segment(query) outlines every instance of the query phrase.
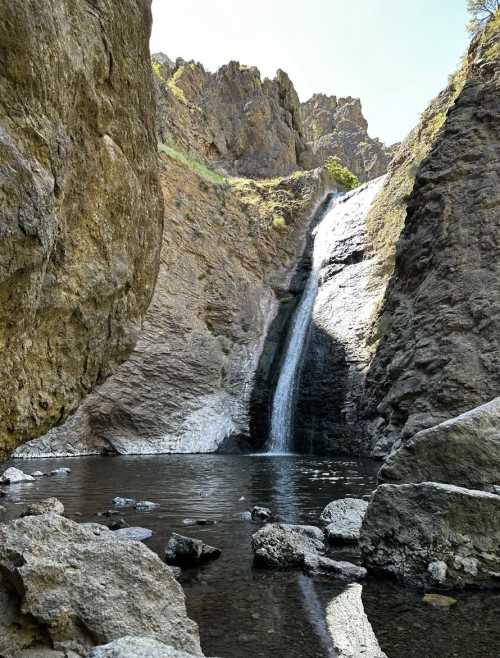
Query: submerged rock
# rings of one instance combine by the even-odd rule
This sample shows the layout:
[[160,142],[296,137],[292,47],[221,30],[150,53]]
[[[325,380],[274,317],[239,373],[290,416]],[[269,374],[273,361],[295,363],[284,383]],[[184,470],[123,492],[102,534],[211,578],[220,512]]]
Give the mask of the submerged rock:
[[71,471],[71,468],[65,467],[61,467],[55,469],[50,472],[50,475],[55,476],[65,476],[70,475]]
[[123,540],[143,541],[148,539],[152,537],[153,531],[147,528],[137,527],[125,527],[111,531],[114,539]]
[[221,554],[221,550],[205,543],[201,540],[181,535],[173,532],[165,550],[165,558],[168,563],[184,566],[195,566],[202,563],[217,559]]
[[5,484],[15,484],[17,483],[34,481],[34,477],[25,473],[19,469],[12,467],[6,469],[0,478],[0,483]]
[[309,556],[325,552],[324,534],[322,530],[314,526],[296,525],[273,523],[264,526],[252,536],[252,546],[256,563],[262,566],[275,568],[302,567]]
[[135,509],[139,511],[150,511],[155,510],[160,508],[160,504],[150,501],[138,501],[135,505]]
[[[105,541],[87,528],[61,516],[50,514],[23,518],[0,526],[0,596],[13,588],[18,602],[7,606],[11,622],[1,622],[12,639],[11,646],[27,633],[26,628],[35,626],[34,635],[40,634],[60,650],[71,650],[83,656],[98,642],[109,642],[128,634],[145,635],[179,649],[201,654],[197,626],[187,617],[183,592],[170,570],[156,555],[138,541]],[[29,649],[29,639],[24,646]],[[2,655],[10,653],[2,649]],[[22,614],[18,611],[21,602]]]
[[368,508],[362,527],[360,543],[365,564],[371,570],[384,572],[419,586],[439,586],[443,588],[461,588],[469,586],[500,587],[500,496],[486,492],[462,488],[451,485],[428,482],[417,484],[395,485],[384,484],[378,487]]
[[362,522],[368,506],[368,502],[364,500],[355,498],[345,498],[331,502],[326,506],[321,514],[320,519],[322,523],[327,524],[325,531],[328,540],[333,543],[338,542],[357,542],[359,538]]
[[423,596],[422,601],[423,603],[432,607],[443,608],[448,608],[456,605],[457,601],[455,598],[439,594],[431,593],[427,593]]
[[362,599],[362,586],[357,584],[350,585],[330,602],[327,608],[326,619],[328,628],[336,654],[337,658],[387,658],[386,654],[382,651],[364,610]]
[[56,498],[51,497],[46,499],[39,502],[30,504],[27,508],[21,515],[21,517],[40,515],[49,513],[53,513],[61,515],[65,514],[64,513],[64,507],[63,503]]
[[491,489],[500,482],[500,396],[493,400],[456,417],[415,434],[410,441],[393,453],[382,467],[378,478],[383,482],[405,483],[433,481],[452,484],[474,489]]
[[112,504],[117,507],[133,507],[135,506],[137,502],[135,499],[122,497],[116,497],[112,500]]
[[304,562],[304,570],[311,575],[333,575],[340,580],[348,582],[363,580],[367,575],[367,571],[364,567],[356,565],[350,562],[336,560],[320,555],[311,553],[306,555]]
[[87,654],[86,658],[198,658],[199,654],[189,653],[175,649],[149,637],[126,636],[109,643],[95,648]]

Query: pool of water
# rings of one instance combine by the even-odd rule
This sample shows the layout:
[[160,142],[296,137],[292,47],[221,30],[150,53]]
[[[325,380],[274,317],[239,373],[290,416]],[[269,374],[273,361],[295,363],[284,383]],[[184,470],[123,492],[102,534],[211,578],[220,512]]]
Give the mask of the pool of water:
[[[149,527],[155,533],[146,543],[161,555],[172,531],[199,538],[222,549],[221,558],[200,568],[184,571],[180,579],[186,593],[188,613],[199,624],[202,646],[206,655],[224,658],[327,658],[334,655],[325,623],[325,611],[329,602],[342,591],[343,585],[329,578],[310,578],[297,571],[276,572],[253,568],[250,538],[260,525],[242,519],[242,513],[257,504],[270,507],[284,522],[318,524],[319,513],[328,502],[341,497],[366,495],[375,488],[377,464],[300,456],[271,456],[174,455],[139,457],[92,457],[73,459],[15,461],[11,464],[28,472],[39,470],[46,472],[58,466],[69,466],[72,470],[70,477],[50,477],[8,488],[13,496],[19,496],[20,504],[8,504],[7,518],[17,515],[21,504],[56,495],[64,504],[67,516],[78,521],[104,521],[97,514],[111,508],[111,500],[117,495],[158,502],[161,508],[151,512],[123,511],[128,524]],[[452,609],[440,610],[427,607],[421,602],[421,593],[403,589],[390,582],[371,580],[363,587],[363,606],[381,646],[389,658],[497,658],[500,654],[500,593],[455,594],[458,602]],[[188,518],[215,521],[214,525],[188,526],[183,523]],[[345,550],[338,550],[338,558],[357,560],[357,556]]]

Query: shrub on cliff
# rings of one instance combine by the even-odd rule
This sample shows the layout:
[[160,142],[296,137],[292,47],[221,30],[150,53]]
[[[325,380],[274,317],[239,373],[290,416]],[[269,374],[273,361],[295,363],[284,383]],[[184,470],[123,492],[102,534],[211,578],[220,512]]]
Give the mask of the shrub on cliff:
[[467,6],[468,10],[471,15],[471,19],[468,25],[469,30],[473,33],[476,33],[483,29],[487,22],[495,16],[495,13],[500,10],[500,0],[468,0]]
[[326,161],[324,166],[328,172],[334,179],[337,182],[348,190],[351,190],[355,188],[360,184],[358,179],[347,167],[343,166],[338,157],[334,156],[330,156]]

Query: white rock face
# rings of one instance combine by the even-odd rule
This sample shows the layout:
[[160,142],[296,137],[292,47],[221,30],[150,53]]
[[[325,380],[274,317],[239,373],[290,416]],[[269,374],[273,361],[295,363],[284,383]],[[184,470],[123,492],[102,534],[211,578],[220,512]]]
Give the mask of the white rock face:
[[88,654],[86,658],[197,658],[194,654],[181,651],[166,645],[148,637],[139,637],[127,636],[104,645],[95,648]]
[[376,637],[365,613],[361,597],[362,591],[362,586],[358,584],[352,584],[330,602],[327,608],[327,626],[338,658],[387,658],[386,654],[381,650]]
[[0,481],[3,484],[17,484],[15,483],[34,481],[35,478],[25,473],[21,470],[13,467],[9,467],[2,475]]

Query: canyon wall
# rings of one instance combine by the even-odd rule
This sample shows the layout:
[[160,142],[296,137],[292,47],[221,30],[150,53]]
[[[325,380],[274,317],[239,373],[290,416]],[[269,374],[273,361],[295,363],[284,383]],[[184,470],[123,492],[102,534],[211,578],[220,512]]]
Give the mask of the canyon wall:
[[3,0],[0,30],[0,194],[2,201],[0,223],[0,376],[3,385],[0,403],[0,456],[25,440],[44,433],[76,409],[80,401],[97,383],[101,383],[131,351],[137,338],[145,311],[150,301],[158,269],[162,214],[162,200],[158,180],[153,87],[148,43],[151,25],[150,2],[133,0],[80,3],[69,0],[12,2]]
[[[184,163],[184,154],[178,152],[177,157],[162,155],[161,183],[165,201],[165,217],[160,270],[153,300],[147,314],[143,332],[134,352],[101,387],[88,397],[69,420],[40,439],[27,443],[16,452],[17,456],[113,453],[204,452],[248,448],[256,376],[261,366],[266,335],[274,318],[288,316],[296,298],[290,288],[296,265],[302,254],[311,218],[330,184],[321,170],[270,181],[227,180],[198,165],[198,172]],[[267,340],[265,353],[272,361],[274,348]],[[257,443],[266,439],[263,435],[255,439]]]

